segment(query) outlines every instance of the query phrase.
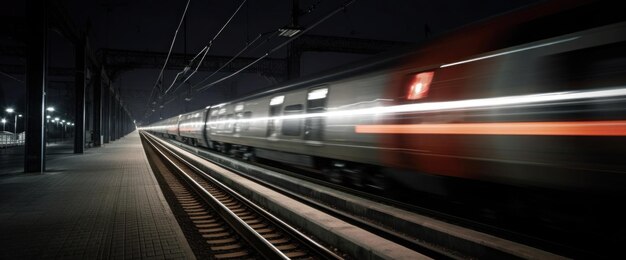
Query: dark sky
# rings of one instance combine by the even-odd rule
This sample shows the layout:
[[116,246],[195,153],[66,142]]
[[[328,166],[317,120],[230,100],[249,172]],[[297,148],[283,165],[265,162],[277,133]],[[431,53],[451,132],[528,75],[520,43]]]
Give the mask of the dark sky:
[[[493,0],[473,1],[451,0],[429,1],[401,0],[382,1],[378,0],[356,0],[353,4],[306,34],[324,35],[407,42],[418,42],[424,39],[424,27],[427,23],[434,36],[463,25],[536,2],[529,0]],[[94,49],[107,48],[167,52],[185,5],[187,1],[111,0],[88,1],[80,0],[67,0],[65,4],[77,27],[86,30],[90,24],[89,38]],[[259,33],[275,30],[291,22],[291,0],[249,0],[213,44],[209,55],[234,55]],[[196,1],[192,0],[187,13],[187,53],[194,55],[209,42],[242,1]],[[196,95],[189,103],[180,98],[168,104],[164,118],[224,100],[233,94],[227,89],[236,86],[239,94],[270,85],[275,81],[258,75],[243,73],[211,89]],[[159,70],[133,70],[124,73],[115,79],[114,86],[120,88],[124,99],[129,101],[131,113],[136,117],[142,117],[146,107],[147,97],[157,78]],[[367,56],[345,53],[304,53],[301,62],[301,75],[307,75],[348,62],[360,59]],[[50,67],[73,67],[73,48],[71,43],[55,32],[49,32],[49,47]],[[338,7],[344,1],[300,0],[300,8],[312,11],[300,18],[300,25],[307,27]],[[6,103],[18,103],[23,97],[24,84],[0,74],[0,106],[7,106]],[[61,82],[55,82],[50,92],[53,102],[65,102],[68,111],[72,106],[66,101],[73,92]],[[0,12],[2,16],[24,16],[23,2],[16,1],[7,5]],[[185,34],[182,27],[173,52],[184,52]],[[165,70],[164,82],[169,85],[177,71]],[[280,42],[276,41],[257,50],[258,54],[253,53],[243,56],[255,56]],[[193,84],[205,78],[208,73],[198,73],[190,80]],[[0,62],[5,63],[25,62],[1,56]],[[7,37],[2,37],[0,44],[15,44]],[[272,56],[284,59],[286,48]],[[23,80],[23,75],[13,75],[18,79]],[[64,79],[51,79],[57,81]]]

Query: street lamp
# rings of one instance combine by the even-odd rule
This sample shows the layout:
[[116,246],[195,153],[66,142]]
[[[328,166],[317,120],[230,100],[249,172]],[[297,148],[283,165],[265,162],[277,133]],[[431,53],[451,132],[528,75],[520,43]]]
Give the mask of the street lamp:
[[1,121],[3,125],[3,131],[5,131],[5,127],[6,119],[2,118]]
[[56,111],[55,110],[55,108],[53,107],[47,107],[46,110],[50,112]]
[[17,133],[17,122],[18,112],[17,114],[13,108],[7,108],[5,111],[10,114],[15,113],[14,116],[14,134],[16,137]]

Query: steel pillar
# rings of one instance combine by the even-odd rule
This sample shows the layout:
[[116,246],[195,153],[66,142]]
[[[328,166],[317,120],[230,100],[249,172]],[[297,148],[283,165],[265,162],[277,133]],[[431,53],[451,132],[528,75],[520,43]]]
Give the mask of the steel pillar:
[[45,127],[45,118],[44,113],[45,101],[46,77],[47,61],[46,57],[47,23],[47,1],[29,0],[26,3],[28,27],[29,31],[27,41],[26,91],[27,105],[25,117],[26,123],[25,158],[24,172],[41,172],[45,171],[45,141],[44,137]]
[[101,146],[102,134],[102,87],[103,79],[102,75],[104,72],[100,69],[96,74],[93,86],[93,132],[92,136],[94,147],[98,147]]
[[76,68],[75,77],[75,125],[74,148],[74,152],[79,154],[84,152],[85,142],[85,94],[86,76],[85,78],[86,65],[85,38],[84,38],[79,42],[75,43],[75,70]]
[[104,143],[109,143],[110,139],[110,129],[109,131],[110,123],[110,102],[111,98],[110,89],[110,81],[108,80],[104,83],[106,84],[103,88],[103,104],[102,109],[103,107],[102,120],[103,138]]
[[117,140],[118,139],[117,130],[117,120],[118,116],[117,112],[118,102],[115,91],[114,89],[112,93],[111,104],[111,141]]

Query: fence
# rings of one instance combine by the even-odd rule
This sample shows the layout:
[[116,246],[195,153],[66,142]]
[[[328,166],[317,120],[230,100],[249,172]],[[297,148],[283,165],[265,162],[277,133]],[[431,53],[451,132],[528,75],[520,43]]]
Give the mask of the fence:
[[14,133],[8,132],[0,132],[0,148],[4,148],[24,145],[25,138],[25,134],[24,132],[20,133],[16,136]]

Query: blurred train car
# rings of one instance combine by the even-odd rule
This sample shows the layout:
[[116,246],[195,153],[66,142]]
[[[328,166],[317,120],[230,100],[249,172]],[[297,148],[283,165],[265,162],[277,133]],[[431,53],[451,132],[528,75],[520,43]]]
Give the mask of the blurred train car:
[[334,181],[385,188],[391,180],[421,191],[450,196],[484,195],[508,203],[520,197],[528,204],[541,199],[547,209],[555,205],[551,202],[573,205],[584,202],[597,203],[596,198],[623,198],[626,190],[626,16],[617,3],[599,1],[553,1],[539,4],[471,25],[410,48],[393,52],[341,70],[284,84],[267,91],[171,118],[143,129],[248,159],[259,157],[319,170],[325,173]]

